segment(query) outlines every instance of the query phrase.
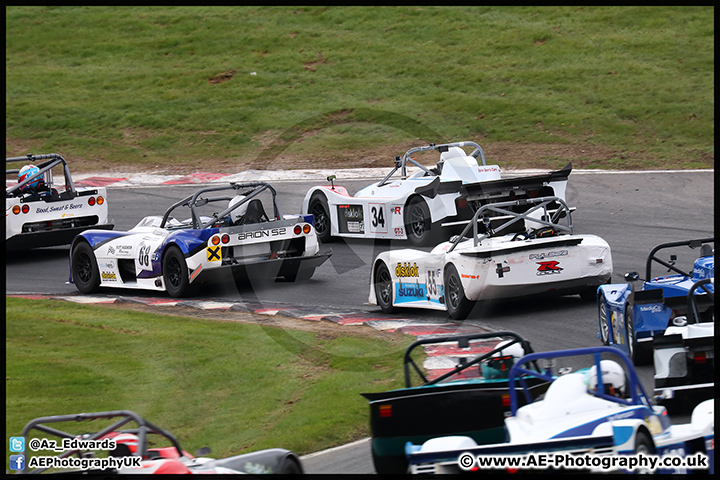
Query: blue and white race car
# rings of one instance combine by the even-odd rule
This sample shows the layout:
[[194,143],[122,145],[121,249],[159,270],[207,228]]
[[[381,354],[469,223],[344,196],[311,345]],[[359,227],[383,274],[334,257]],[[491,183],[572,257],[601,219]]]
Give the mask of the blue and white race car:
[[[666,455],[678,457],[694,456],[696,471],[714,473],[714,400],[706,401],[695,407],[689,424],[672,425],[664,406],[653,405],[644,390],[629,358],[618,350],[608,346],[528,354],[511,367],[509,376],[510,416],[505,419],[506,442],[479,446],[471,437],[459,435],[433,438],[420,445],[406,444],[406,452],[412,473],[457,473],[481,470],[493,466],[484,460],[493,457],[522,456],[528,461],[524,463],[515,462],[514,466],[522,470],[552,467],[562,469],[570,465],[569,457],[580,458],[587,470],[608,470],[631,471],[630,462],[624,456],[642,454],[647,457],[647,469],[656,473],[673,468],[665,463],[650,463]],[[527,379],[534,377],[552,382],[543,397],[534,400],[527,388]],[[589,366],[571,373],[560,374],[559,364],[570,360],[571,356]],[[521,407],[516,389],[518,385],[523,387],[521,393],[529,403]],[[687,472],[678,462],[671,462],[677,474]],[[607,462],[591,460],[587,457],[610,457]],[[534,362],[540,365],[541,371],[529,368]],[[535,453],[532,462],[526,458]],[[571,467],[580,467],[576,461]],[[540,460],[537,454],[546,455]],[[495,468],[504,468],[496,463]]]
[[[277,205],[275,191],[268,183],[250,182],[204,187],[169,207],[162,216],[147,216],[128,232],[87,230],[73,240],[70,251],[71,281],[82,293],[92,293],[103,287],[142,289],[168,292],[173,297],[187,297],[197,284],[281,277],[291,281],[309,279],[317,267],[330,257],[331,252],[321,253],[311,215],[282,215]],[[190,215],[180,222],[171,215]]]
[[[409,150],[401,157],[395,157],[394,167],[384,179],[350,195],[345,187],[333,185],[334,176],[328,177],[332,185],[311,187],[303,201],[302,211],[314,215],[319,239],[325,243],[333,237],[409,240],[416,246],[430,245],[440,240],[440,231],[448,233],[443,240],[464,227],[479,207],[488,203],[544,196],[556,196],[564,199],[567,180],[572,168],[570,163],[563,169],[545,174],[502,178],[498,165],[487,165],[482,148],[471,141],[416,147]],[[410,156],[427,151],[440,151],[440,158],[436,167],[427,168]],[[417,172],[409,173],[407,167],[419,167]],[[469,155],[462,147],[473,147]],[[400,170],[400,178],[392,176]]]
[[[654,336],[663,333],[672,323],[673,317],[689,315],[687,296],[695,283],[704,279],[712,279],[712,281],[701,286],[696,295],[698,314],[702,321],[710,320],[715,311],[707,294],[714,292],[714,237],[693,240],[664,243],[654,247],[647,258],[645,278],[641,280],[637,272],[630,272],[624,275],[629,284],[609,284],[600,286],[597,292],[598,318],[599,329],[598,337],[604,345],[610,345],[620,349],[629,355],[637,365],[646,364],[652,362],[652,341]],[[699,259],[695,253],[691,270],[682,269],[676,265],[680,254],[688,255],[687,248],[700,250]],[[652,271],[653,266],[658,267],[658,264],[674,274],[654,277]],[[657,253],[662,250],[670,250],[669,262],[659,258]],[[640,288],[636,287],[636,281],[642,281]]]

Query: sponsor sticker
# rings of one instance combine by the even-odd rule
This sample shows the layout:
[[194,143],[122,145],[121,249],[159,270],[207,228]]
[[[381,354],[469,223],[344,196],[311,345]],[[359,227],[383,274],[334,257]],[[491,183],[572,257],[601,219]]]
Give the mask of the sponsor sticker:
[[210,246],[206,248],[207,260],[211,262],[216,261],[220,261],[222,260],[221,255],[221,246]]
[[398,261],[395,272],[397,277],[419,277],[419,269],[416,263],[411,264],[408,262],[402,263]]
[[543,275],[560,274],[563,269],[559,265],[559,261],[544,261],[542,262],[536,262],[539,266],[536,275]]

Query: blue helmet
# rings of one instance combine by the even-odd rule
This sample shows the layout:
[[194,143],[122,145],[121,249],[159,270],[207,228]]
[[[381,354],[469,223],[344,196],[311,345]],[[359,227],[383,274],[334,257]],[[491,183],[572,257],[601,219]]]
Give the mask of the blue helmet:
[[[33,165],[24,165],[20,170],[18,174],[18,184],[38,173],[40,170],[37,166]],[[29,188],[35,188],[39,185],[41,181],[41,177],[39,176],[29,183],[21,187],[20,190],[24,192],[29,190]]]

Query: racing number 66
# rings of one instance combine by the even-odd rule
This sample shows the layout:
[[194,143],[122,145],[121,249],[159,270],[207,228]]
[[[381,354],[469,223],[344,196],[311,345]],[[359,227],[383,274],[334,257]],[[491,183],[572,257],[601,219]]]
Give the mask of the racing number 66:
[[148,246],[142,246],[141,244],[139,251],[138,259],[138,263],[142,266],[149,266],[150,264],[149,256],[151,248],[148,244]]

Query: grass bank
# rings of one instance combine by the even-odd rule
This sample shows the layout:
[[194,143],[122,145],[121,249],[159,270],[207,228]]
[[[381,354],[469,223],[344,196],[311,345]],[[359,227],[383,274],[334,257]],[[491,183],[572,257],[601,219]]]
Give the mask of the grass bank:
[[359,439],[369,434],[367,401],[358,393],[402,387],[402,353],[413,338],[397,334],[370,335],[353,332],[353,327],[342,327],[342,337],[334,329],[325,332],[282,329],[274,326],[152,314],[133,310],[73,304],[59,301],[6,298],[6,433],[17,436],[28,421],[39,416],[113,410],[132,410],[175,435],[189,452],[208,445],[216,458],[265,448],[282,447],[304,454]]
[[252,168],[266,147],[282,147],[275,167],[391,165],[392,158],[416,143],[475,140],[486,148],[489,158],[506,167],[558,167],[571,160],[581,168],[712,168],[714,164],[714,7],[411,7],[282,7],[6,6],[6,154],[60,152],[86,169],[185,169]]

